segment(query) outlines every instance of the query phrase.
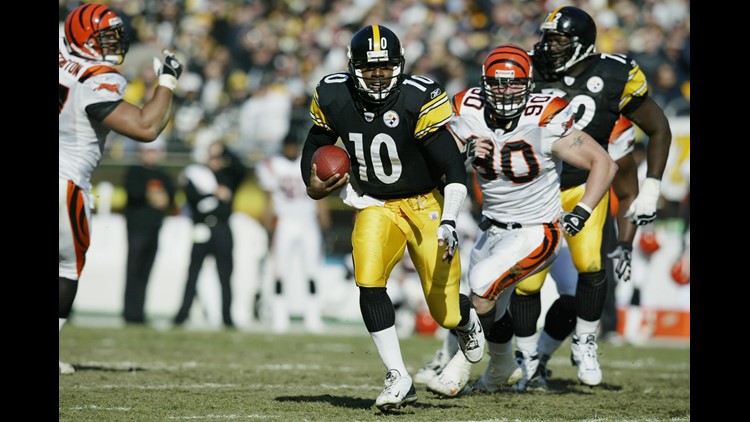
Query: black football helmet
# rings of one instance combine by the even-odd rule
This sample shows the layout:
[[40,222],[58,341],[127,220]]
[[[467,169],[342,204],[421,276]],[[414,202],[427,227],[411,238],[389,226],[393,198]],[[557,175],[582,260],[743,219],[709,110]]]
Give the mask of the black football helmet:
[[[564,6],[551,11],[545,18],[540,27],[541,33],[540,41],[534,45],[534,53],[537,70],[547,79],[558,79],[571,67],[595,52],[595,45],[597,29],[593,18],[583,10],[572,6]],[[560,34],[567,38],[568,42],[560,42]]]
[[[365,101],[378,103],[383,102],[389,95],[398,91],[404,76],[403,72],[405,60],[404,55],[404,50],[398,37],[389,29],[381,25],[370,25],[359,30],[353,35],[348,49],[349,71],[356,80],[356,89]],[[362,71],[375,67],[384,65],[394,71],[390,78],[376,77],[364,78]]]
[[488,55],[483,65],[483,72],[481,78],[481,87],[489,110],[498,118],[505,120],[514,118],[520,115],[526,105],[533,87],[533,68],[531,60],[526,51],[515,45],[508,44],[496,47]]

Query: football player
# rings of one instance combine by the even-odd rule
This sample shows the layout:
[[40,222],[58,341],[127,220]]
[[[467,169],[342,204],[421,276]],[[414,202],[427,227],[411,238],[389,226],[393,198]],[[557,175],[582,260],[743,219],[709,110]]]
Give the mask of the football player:
[[[515,45],[501,45],[491,50],[484,63],[480,86],[470,88],[455,95],[453,99],[454,118],[448,124],[475,170],[482,195],[482,219],[479,225],[481,231],[473,247],[468,271],[472,302],[477,311],[484,330],[490,357],[489,365],[479,383],[505,383],[517,367],[507,359],[512,348],[512,327],[504,316],[515,286],[524,279],[547,268],[557,256],[563,237],[563,231],[573,237],[585,227],[593,209],[606,194],[617,169],[616,164],[596,141],[585,133],[573,128],[573,107],[565,100],[552,94],[532,94],[534,68],[527,52]],[[563,212],[559,191],[560,185],[559,170],[563,162],[588,170],[585,189],[571,212]],[[452,386],[460,391],[469,379],[470,365],[452,368],[453,362],[461,357],[457,354],[427,387],[434,390],[436,386]]]
[[[153,142],[167,125],[172,105],[173,93],[183,68],[174,56],[166,50],[163,64],[157,59],[153,59],[159,82],[152,99],[141,108],[122,99],[128,81],[113,67],[123,62],[129,46],[128,37],[121,18],[105,5],[88,3],[77,7],[67,15],[64,28],[65,36],[59,38],[59,279],[59,327],[60,333],[68,318],[77,292],[79,279],[90,242],[90,222],[93,203],[90,178],[101,158],[107,136],[112,130],[140,142]],[[63,374],[74,373],[74,366],[59,360],[59,371]]]
[[[417,270],[431,315],[440,326],[457,331],[462,354],[470,363],[482,360],[484,341],[480,323],[468,297],[459,293],[461,270],[455,221],[466,195],[466,171],[461,154],[445,125],[453,114],[443,86],[424,76],[404,74],[404,50],[398,37],[388,28],[377,24],[364,27],[354,34],[348,49],[348,71],[324,76],[318,84],[309,110],[313,123],[303,147],[301,170],[310,198],[321,199],[346,185],[344,202],[358,208],[352,235],[354,277],[360,292],[359,301],[363,320],[387,371],[384,389],[374,403],[383,413],[416,402],[417,395],[403,360],[395,327],[395,311],[386,290],[386,281],[407,248]],[[350,174],[337,174],[325,181],[319,179],[310,159],[320,146],[336,144],[339,137],[351,158]],[[442,192],[437,187],[445,176]]]
[[[672,136],[668,121],[661,108],[649,97],[646,77],[636,61],[621,54],[595,54],[596,26],[591,16],[579,8],[567,6],[553,9],[541,23],[541,40],[534,46],[532,58],[537,72],[535,76],[535,92],[560,95],[571,103],[576,115],[575,127],[589,134],[606,149],[614,124],[622,113],[648,135],[647,163],[647,177],[625,214],[634,225],[645,225],[655,220],[660,190],[660,181],[665,168]],[[562,295],[549,309],[558,328],[548,327],[560,333],[569,332],[568,321],[575,320],[575,329],[571,349],[571,359],[577,368],[577,376],[582,383],[591,386],[599,385],[603,377],[598,360],[596,337],[607,294],[607,279],[601,256],[603,228],[606,218],[609,199],[608,193],[602,201],[594,206],[586,229],[574,238],[566,238],[578,275],[575,299]],[[547,272],[543,271],[525,280],[516,287],[518,295],[513,301],[512,318],[527,327],[535,326],[542,305],[539,294]],[[571,210],[580,199],[585,189],[586,171],[564,163],[561,178],[561,195],[564,209]],[[538,366],[536,348],[529,347],[530,356],[524,358],[529,369]]]
[[[322,230],[327,230],[330,226],[330,213],[326,201],[314,201],[306,195],[306,187],[300,177],[301,148],[294,136],[287,136],[284,141],[282,152],[264,159],[255,169],[259,185],[266,195],[267,205],[263,215],[263,222],[271,237],[271,246],[270,255],[274,277],[273,297],[267,298],[274,332],[287,332],[291,323],[288,307],[289,290],[302,288],[306,291],[305,298],[304,325],[308,332],[319,333],[324,327],[321,316],[320,299],[317,290],[316,281],[323,258],[323,243]],[[299,286],[294,283],[295,267],[302,268],[305,286]]]

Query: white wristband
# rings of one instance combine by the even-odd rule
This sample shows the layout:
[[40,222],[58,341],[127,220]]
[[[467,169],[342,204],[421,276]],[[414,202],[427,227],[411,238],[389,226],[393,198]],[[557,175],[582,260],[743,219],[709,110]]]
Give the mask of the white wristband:
[[581,202],[579,202],[578,204],[577,202],[577,206],[582,208],[588,212],[590,216],[593,210],[587,205]]
[[467,194],[467,189],[465,185],[460,183],[450,183],[444,187],[444,199],[443,210],[441,220],[449,220],[456,221],[458,213]]
[[166,74],[162,74],[161,76],[160,74],[158,81],[159,81],[159,85],[169,89],[174,92],[176,88],[177,84],[177,80],[174,76]]
[[660,192],[660,185],[661,181],[659,179],[648,177],[643,182],[639,190],[639,195],[643,195],[645,197],[654,199],[654,198],[658,199]]

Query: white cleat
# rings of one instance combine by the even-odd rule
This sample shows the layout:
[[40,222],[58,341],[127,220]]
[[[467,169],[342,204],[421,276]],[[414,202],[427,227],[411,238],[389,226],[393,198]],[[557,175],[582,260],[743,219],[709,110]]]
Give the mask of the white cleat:
[[546,389],[546,366],[541,363],[538,354],[530,355],[519,350],[516,350],[516,361],[518,365],[522,370],[523,377],[511,388],[516,392],[523,392],[529,390],[542,390]]
[[602,374],[598,359],[597,352],[598,346],[596,342],[596,338],[594,334],[588,334],[582,339],[573,333],[573,339],[571,347],[571,363],[577,367],[577,374],[579,379],[584,385],[595,386],[600,384],[602,380]]
[[457,328],[455,330],[458,336],[459,346],[466,358],[471,363],[478,363],[482,359],[486,342],[482,326],[476,311],[473,307],[470,312],[470,319],[469,330],[465,332]]
[[449,397],[457,397],[468,383],[470,375],[472,363],[468,361],[463,353],[456,353],[439,375],[431,380],[427,385],[428,390],[442,396]]
[[71,364],[60,361],[59,362],[59,374],[64,375],[69,375],[75,373],[75,369],[74,368]]
[[413,403],[417,401],[417,395],[412,380],[408,375],[402,376],[398,370],[392,369],[387,372],[385,380],[385,388],[377,398],[375,404],[378,409],[384,413],[394,409],[398,409],[406,405]]
[[414,378],[414,383],[426,385],[433,379],[437,377],[443,370],[450,360],[450,357],[446,354],[444,350],[440,349],[436,353],[432,360],[419,369]]
[[514,385],[523,378],[523,372],[514,359],[505,360],[505,362],[500,362],[491,355],[488,366],[483,374],[472,387],[472,392],[491,394],[499,391],[504,387]]

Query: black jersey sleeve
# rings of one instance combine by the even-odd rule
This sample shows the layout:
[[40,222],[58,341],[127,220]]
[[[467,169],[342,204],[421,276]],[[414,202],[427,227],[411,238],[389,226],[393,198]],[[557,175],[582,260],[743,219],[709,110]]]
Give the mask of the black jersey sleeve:
[[453,137],[444,125],[443,127],[428,135],[425,140],[425,149],[429,155],[431,160],[440,168],[445,177],[445,184],[456,183],[466,184],[467,176],[466,170],[461,153]]

